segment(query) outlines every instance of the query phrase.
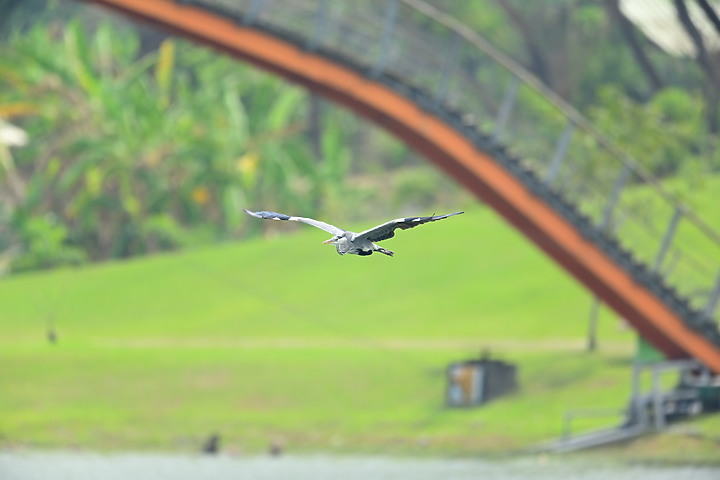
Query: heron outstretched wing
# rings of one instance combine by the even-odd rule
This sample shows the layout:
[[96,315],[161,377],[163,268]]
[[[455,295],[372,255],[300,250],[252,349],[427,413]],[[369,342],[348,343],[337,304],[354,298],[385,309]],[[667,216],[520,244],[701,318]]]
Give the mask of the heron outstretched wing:
[[353,238],[353,240],[360,239],[366,239],[372,242],[377,242],[394,237],[394,231],[399,228],[404,230],[412,228],[422,224],[450,217],[456,215],[464,213],[465,212],[456,212],[449,214],[436,216],[399,218],[385,223],[357,234]]
[[274,212],[261,211],[253,212],[246,209],[242,209],[249,215],[259,218],[271,220],[280,220],[301,222],[321,229],[334,235],[339,235],[345,232],[344,230],[324,222],[309,218],[292,216]]

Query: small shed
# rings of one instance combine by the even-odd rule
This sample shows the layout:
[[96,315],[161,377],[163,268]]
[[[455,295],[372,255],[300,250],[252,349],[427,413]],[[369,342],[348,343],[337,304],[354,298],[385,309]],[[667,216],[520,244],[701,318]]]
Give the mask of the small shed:
[[451,364],[447,369],[447,384],[446,397],[447,405],[451,407],[466,407],[482,405],[497,397],[511,393],[517,389],[517,367],[510,363],[485,357],[480,359],[468,360]]

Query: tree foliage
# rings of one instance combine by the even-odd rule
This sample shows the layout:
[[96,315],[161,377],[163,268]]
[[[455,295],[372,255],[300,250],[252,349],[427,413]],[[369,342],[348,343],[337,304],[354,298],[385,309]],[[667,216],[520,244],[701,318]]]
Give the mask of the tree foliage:
[[[4,217],[23,253],[14,264],[15,270],[52,265],[45,258],[55,250],[56,263],[79,262],[78,248],[92,259],[119,257],[176,247],[210,238],[224,238],[239,232],[241,208],[251,200],[281,208],[290,204],[311,208],[313,203],[307,199],[319,195],[319,184],[343,177],[347,162],[328,161],[318,170],[299,135],[305,127],[302,113],[305,94],[275,79],[188,44],[166,38],[157,51],[138,58],[138,38],[134,31],[102,23],[89,34],[81,23],[75,20],[62,28],[50,29],[42,24],[12,38],[3,47],[0,66],[0,111],[15,109],[17,120],[32,139],[27,147],[13,149],[11,160],[22,186],[22,194],[12,196],[7,183],[3,183]],[[54,246],[39,256],[35,238],[46,237]],[[323,143],[333,150],[332,132]],[[331,150],[326,159],[343,158]]]

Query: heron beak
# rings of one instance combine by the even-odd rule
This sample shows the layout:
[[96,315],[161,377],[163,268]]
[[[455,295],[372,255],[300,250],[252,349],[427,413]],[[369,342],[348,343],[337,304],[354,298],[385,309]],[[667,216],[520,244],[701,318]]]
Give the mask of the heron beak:
[[326,244],[331,244],[333,241],[333,239],[329,239],[329,240],[324,241],[321,243]]

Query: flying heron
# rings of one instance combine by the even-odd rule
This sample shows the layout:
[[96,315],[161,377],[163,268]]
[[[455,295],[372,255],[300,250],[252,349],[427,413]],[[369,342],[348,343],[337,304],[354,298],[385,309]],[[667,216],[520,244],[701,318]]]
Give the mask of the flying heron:
[[381,247],[375,243],[394,237],[394,231],[399,228],[404,230],[412,228],[422,224],[443,219],[452,216],[464,213],[460,212],[437,216],[398,218],[359,233],[344,230],[324,222],[309,218],[293,216],[272,212],[263,211],[253,212],[243,208],[247,214],[261,219],[274,220],[294,221],[304,223],[321,229],[333,234],[332,238],[323,242],[325,244],[334,244],[339,255],[352,254],[364,256],[370,255],[374,252],[379,252],[393,257],[394,252]]

